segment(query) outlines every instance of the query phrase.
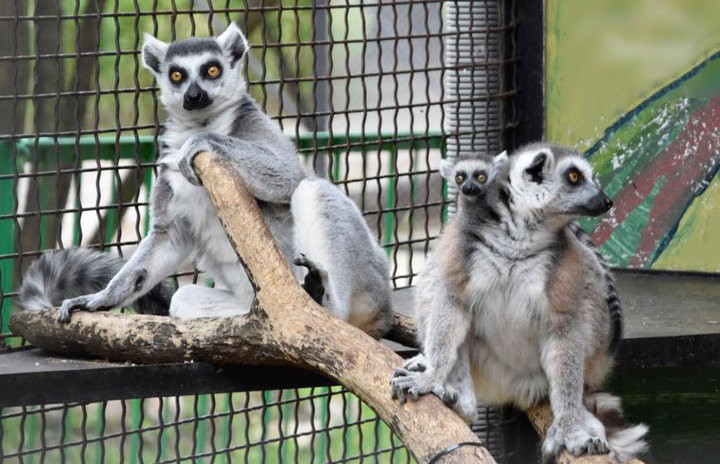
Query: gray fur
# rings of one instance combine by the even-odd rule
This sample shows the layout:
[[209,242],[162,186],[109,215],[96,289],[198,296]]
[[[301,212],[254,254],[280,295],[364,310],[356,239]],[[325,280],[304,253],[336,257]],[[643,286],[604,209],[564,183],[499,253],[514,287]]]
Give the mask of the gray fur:
[[[476,399],[485,404],[513,403],[524,409],[548,397],[555,417],[542,449],[547,456],[553,456],[565,448],[574,454],[611,452],[620,460],[645,447],[640,428],[615,431],[607,437],[602,423],[583,406],[583,390],[600,388],[612,365],[611,348],[618,332],[613,318],[611,276],[594,247],[577,229],[574,220],[582,210],[596,214],[611,204],[594,181],[589,164],[572,149],[546,144],[534,144],[494,161],[495,176],[479,198],[470,199],[460,193],[458,214],[447,224],[419,277],[416,316],[423,353],[398,370],[393,381],[393,394],[402,400],[431,392],[451,402],[456,411],[468,420],[474,419]],[[577,170],[578,182],[570,182],[569,170]],[[487,159],[477,161],[487,166]]]
[[[379,337],[389,328],[390,309],[388,268],[384,256],[368,230],[357,207],[335,187],[325,181],[314,179],[303,168],[294,145],[271,119],[259,109],[247,93],[240,66],[234,66],[248,49],[244,35],[233,23],[216,39],[190,39],[168,44],[146,35],[143,56],[144,64],[155,76],[161,91],[161,99],[168,113],[157,177],[151,199],[151,230],[132,257],[102,289],[95,293],[64,300],[57,319],[66,322],[73,310],[95,310],[128,304],[145,294],[156,284],[177,271],[182,263],[191,259],[216,282],[216,289],[193,286],[181,289],[173,296],[169,314],[179,317],[226,316],[248,312],[254,298],[253,290],[228,239],[205,189],[201,186],[191,164],[198,152],[210,151],[232,161],[242,176],[249,191],[257,199],[264,218],[281,252],[290,264],[300,251],[310,258],[309,265],[329,271],[324,281],[336,299],[327,307],[329,311]],[[203,92],[206,105],[188,107],[188,92]],[[305,203],[306,196],[296,194],[296,190],[315,192],[319,202]],[[212,79],[206,73],[209,62],[223,70]],[[294,234],[294,223],[313,224],[313,228]],[[182,82],[170,82],[170,72],[182,69]],[[323,250],[308,248],[303,238],[310,234],[316,241],[309,243]],[[297,278],[302,277],[303,269],[290,265]],[[312,188],[297,189],[302,183]],[[320,216],[322,221],[306,220]]]
[[[124,260],[116,256],[83,248],[72,248],[61,250],[55,250],[45,253],[30,265],[24,276],[17,299],[18,306],[25,310],[48,310],[60,306],[65,299],[96,292],[103,289],[124,265]],[[136,300],[124,305],[144,314],[167,315],[169,310],[172,287],[169,282],[162,282]]]
[[363,329],[377,339],[389,330],[392,322],[391,293],[389,285],[389,269],[385,254],[371,234],[356,205],[335,186],[321,178],[309,178],[302,181],[292,196],[291,208],[295,223],[295,240],[296,252],[303,255],[305,263],[312,269],[318,269],[324,289],[323,304],[329,311]]

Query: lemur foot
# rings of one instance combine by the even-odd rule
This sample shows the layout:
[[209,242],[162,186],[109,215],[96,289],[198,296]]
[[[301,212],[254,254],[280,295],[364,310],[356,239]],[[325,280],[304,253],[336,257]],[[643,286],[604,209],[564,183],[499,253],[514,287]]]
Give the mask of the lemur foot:
[[456,392],[447,389],[433,378],[426,372],[417,372],[409,371],[403,368],[396,368],[391,381],[392,389],[392,398],[398,400],[402,405],[406,402],[408,397],[414,401],[418,400],[420,396],[431,393],[438,397],[447,405],[452,405],[457,402],[458,396]]
[[603,425],[593,416],[588,413],[589,417],[561,417],[553,421],[552,425],[548,430],[543,446],[543,454],[547,457],[557,456],[564,448],[576,456],[583,454],[607,454],[609,450]]
[[79,310],[92,312],[101,309],[103,309],[108,306],[103,304],[103,299],[98,297],[98,294],[93,294],[89,295],[86,295],[64,300],[60,308],[58,309],[58,313],[56,319],[58,323],[68,323],[71,317],[71,313]]
[[305,267],[308,269],[308,273],[305,277],[302,286],[303,288],[315,302],[322,306],[323,303],[323,298],[325,294],[325,282],[327,282],[327,272],[321,267],[307,258],[307,256],[301,253],[294,261],[294,265]]

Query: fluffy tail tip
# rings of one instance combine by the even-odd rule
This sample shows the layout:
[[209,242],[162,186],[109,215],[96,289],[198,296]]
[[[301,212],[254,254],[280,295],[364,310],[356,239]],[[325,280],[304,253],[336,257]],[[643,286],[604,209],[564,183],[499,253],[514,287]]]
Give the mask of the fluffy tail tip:
[[617,462],[624,463],[641,454],[648,450],[648,442],[644,439],[649,430],[647,426],[643,424],[638,424],[623,429],[612,432],[608,438],[609,445],[613,457]]

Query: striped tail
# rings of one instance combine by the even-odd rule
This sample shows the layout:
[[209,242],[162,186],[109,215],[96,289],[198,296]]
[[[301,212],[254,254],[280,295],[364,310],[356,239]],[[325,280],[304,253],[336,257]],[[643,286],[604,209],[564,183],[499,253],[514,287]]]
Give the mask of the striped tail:
[[[46,252],[30,265],[24,276],[16,302],[24,310],[45,310],[59,307],[65,299],[95,293],[105,288],[110,281],[120,270],[124,264],[123,260],[116,256],[84,248],[77,247]],[[172,290],[168,282],[162,282],[131,304],[131,308],[143,314],[168,315]]]

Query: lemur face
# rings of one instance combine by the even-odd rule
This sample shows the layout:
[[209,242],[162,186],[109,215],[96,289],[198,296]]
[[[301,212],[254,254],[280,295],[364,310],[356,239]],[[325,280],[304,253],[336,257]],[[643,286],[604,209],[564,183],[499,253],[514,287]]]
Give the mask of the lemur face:
[[144,65],[153,72],[160,87],[162,104],[170,111],[184,111],[202,113],[207,109],[212,109],[214,102],[216,107],[218,102],[235,102],[238,94],[244,92],[244,84],[240,75],[241,69],[241,59],[249,47],[243,34],[235,24],[231,23],[223,34],[216,38],[193,38],[177,41],[169,44],[161,41],[146,33],[142,53]]
[[441,166],[441,173],[448,183],[455,185],[460,193],[468,199],[473,199],[486,192],[491,183],[495,178],[499,164],[504,163],[507,158],[504,152],[496,157],[479,155],[475,158],[462,158],[454,162],[449,160],[444,160]]
[[611,208],[613,203],[594,180],[591,166],[579,153],[564,147],[546,144],[536,144],[521,149],[510,157],[510,164],[508,188],[512,198],[512,208],[518,212],[540,213],[551,216],[565,216],[569,220],[578,215],[595,216],[605,213]]

